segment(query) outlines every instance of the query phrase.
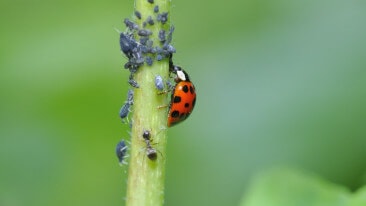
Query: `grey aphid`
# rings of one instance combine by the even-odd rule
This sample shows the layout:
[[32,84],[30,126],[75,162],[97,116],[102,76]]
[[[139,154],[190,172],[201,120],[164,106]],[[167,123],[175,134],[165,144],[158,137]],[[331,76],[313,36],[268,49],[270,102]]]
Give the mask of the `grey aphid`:
[[124,22],[126,26],[127,27],[131,30],[137,30],[139,28],[137,24],[136,24],[127,18],[125,18]]
[[115,149],[116,155],[120,164],[126,164],[125,159],[127,156],[127,149],[128,149],[127,145],[126,145],[124,140],[121,140],[116,146],[116,151]]
[[135,11],[135,16],[139,19],[141,19],[141,13],[139,11]]
[[160,41],[163,42],[166,40],[165,32],[166,31],[162,29],[161,31],[160,29],[158,36]]
[[161,61],[163,58],[164,57],[160,54],[157,54],[156,59],[157,61]]
[[154,12],[157,13],[159,12],[159,6],[157,4],[154,8]]
[[167,22],[168,18],[168,12],[165,12],[158,14],[157,19],[157,21],[162,22],[160,23],[165,24]]
[[150,56],[146,56],[145,61],[147,65],[151,66],[153,64],[153,60]]
[[134,93],[132,89],[131,88],[128,92],[127,97],[127,99],[122,107],[121,106],[120,112],[119,114],[122,119],[127,117],[128,113],[129,115],[130,108],[133,104],[133,97]]
[[170,44],[169,44],[164,48],[170,53],[175,53],[176,51],[176,49]]
[[128,82],[132,87],[139,88],[140,87],[136,80],[133,79],[133,75],[131,74],[129,78]]
[[134,48],[136,48],[137,44],[132,35],[127,34],[123,33],[120,33],[120,43],[121,51],[127,56],[125,57],[131,58]]
[[150,30],[146,29],[141,29],[139,30],[138,31],[138,35],[141,36],[148,36],[152,34],[152,32]]
[[140,39],[140,43],[144,45],[145,45],[149,38],[147,37],[141,37]]
[[122,119],[126,118],[130,111],[130,106],[131,106],[130,104],[126,102],[121,108],[119,114],[121,119]]
[[156,75],[155,78],[155,85],[158,90],[162,91],[164,88],[164,83],[162,77],[160,75]]
[[147,20],[145,21],[150,25],[154,25],[154,22],[151,16],[148,16]]

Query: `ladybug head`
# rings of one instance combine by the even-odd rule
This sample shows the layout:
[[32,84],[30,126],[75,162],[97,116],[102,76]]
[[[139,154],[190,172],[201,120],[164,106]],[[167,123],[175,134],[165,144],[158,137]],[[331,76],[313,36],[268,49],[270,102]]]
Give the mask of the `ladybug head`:
[[175,80],[176,82],[185,81],[190,81],[189,78],[188,74],[180,67],[178,66],[174,66],[173,74],[174,73],[178,74],[177,75],[176,79]]

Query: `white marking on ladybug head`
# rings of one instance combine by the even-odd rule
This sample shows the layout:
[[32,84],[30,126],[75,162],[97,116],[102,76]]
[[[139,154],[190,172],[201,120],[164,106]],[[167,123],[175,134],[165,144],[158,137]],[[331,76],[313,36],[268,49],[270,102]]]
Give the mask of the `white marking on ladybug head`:
[[180,80],[185,81],[186,81],[186,76],[182,70],[177,70],[177,76]]

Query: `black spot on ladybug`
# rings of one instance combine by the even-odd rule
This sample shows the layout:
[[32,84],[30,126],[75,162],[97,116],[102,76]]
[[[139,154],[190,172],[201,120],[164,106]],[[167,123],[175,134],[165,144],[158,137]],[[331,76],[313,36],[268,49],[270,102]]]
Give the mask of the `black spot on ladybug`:
[[188,91],[188,86],[186,85],[184,85],[183,88],[182,88],[185,93],[189,92]]
[[192,107],[196,106],[195,105],[196,99],[195,97],[192,103]]
[[179,111],[175,110],[171,113],[171,117],[174,118],[175,118],[179,117],[180,113],[179,115]]
[[181,102],[181,97],[179,96],[175,96],[173,100],[174,103],[178,103]]
[[187,108],[189,107],[189,103],[185,103],[184,107]]
[[190,87],[190,93],[193,94],[195,92],[193,87],[191,85]]

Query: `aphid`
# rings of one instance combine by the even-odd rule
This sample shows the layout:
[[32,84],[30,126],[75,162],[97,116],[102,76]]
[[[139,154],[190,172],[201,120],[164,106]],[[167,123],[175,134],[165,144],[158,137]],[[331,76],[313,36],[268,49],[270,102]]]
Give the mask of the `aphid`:
[[131,105],[126,102],[121,108],[119,114],[121,119],[122,119],[126,118],[130,111],[130,107]]
[[150,66],[153,64],[153,60],[150,56],[146,56],[145,59],[146,64]]
[[151,146],[151,136],[149,131],[147,130],[145,130],[142,135],[144,140],[145,140],[146,144],[146,154],[149,159],[153,161],[157,159],[157,153],[156,149]]
[[129,69],[130,73],[132,74],[136,73],[138,69],[138,65],[135,64],[130,61],[128,61],[124,66],[125,69]]
[[125,33],[120,33],[120,43],[121,51],[127,56],[125,57],[131,58],[133,53],[134,48],[138,47],[136,42],[133,38],[132,35],[124,34]]
[[164,57],[160,54],[159,53],[156,57],[157,62],[158,61],[161,61],[163,58]]
[[145,21],[150,25],[154,25],[154,22],[151,16],[148,16],[147,20]]
[[146,54],[146,52],[147,54],[149,50],[147,46],[141,46],[140,48],[142,53]]
[[166,41],[164,43],[163,48],[165,45],[165,47],[169,44],[171,43],[172,39],[172,35],[175,29],[175,27],[173,26],[171,26],[167,35]]
[[133,87],[138,88],[140,87],[136,80],[133,79],[133,75],[131,74],[129,77],[128,83]]
[[134,12],[136,17],[139,19],[141,19],[141,13],[138,11],[136,11]]
[[156,53],[160,54],[164,51],[163,50],[162,48],[157,46],[156,48],[155,46],[156,52]]
[[166,40],[165,32],[166,31],[162,29],[161,31],[160,29],[158,36],[160,41],[163,42]]
[[134,93],[132,89],[129,89],[128,92],[127,98],[127,102],[131,105],[133,105],[133,97]]
[[159,6],[157,4],[154,8],[154,12],[157,13],[159,12]]
[[145,45],[149,38],[147,37],[141,37],[140,40],[140,44]]
[[141,49],[142,48],[141,45],[133,49],[132,53],[132,57],[130,58],[129,59],[130,64],[134,67],[137,68],[141,65],[143,64],[144,60]]
[[146,29],[142,29],[138,30],[138,33],[136,33],[140,36],[148,36],[152,34],[152,32],[150,30]]
[[176,51],[176,50],[171,44],[167,44],[169,45],[164,46],[164,49],[169,53],[175,53]]
[[168,12],[165,12],[158,14],[157,19],[157,21],[162,22],[160,23],[165,24],[167,22],[168,18]]
[[124,22],[126,26],[127,27],[131,30],[137,30],[139,28],[137,24],[136,24],[127,18],[126,19],[125,17]]
[[154,54],[157,53],[157,49],[155,47],[151,47],[150,49],[150,53]]
[[175,79],[176,84],[172,93],[171,97],[171,101],[169,106],[168,121],[167,127],[170,127],[183,121],[189,117],[194,108],[196,100],[196,95],[195,88],[193,84],[190,80],[188,74],[182,69],[178,66],[174,66],[172,72],[177,75]]
[[153,4],[154,2],[154,0],[146,0],[150,3]]
[[152,47],[153,43],[153,40],[148,40],[146,43],[147,48],[148,47]]
[[116,146],[116,155],[120,164],[126,164],[125,159],[127,156],[127,149],[128,149],[127,145],[126,145],[124,140],[121,140]]
[[130,111],[130,108],[133,104],[133,94],[134,94],[132,89],[131,88],[128,92],[127,97],[127,99],[122,107],[121,106],[120,112],[119,114],[122,119],[126,118]]
[[158,90],[162,91],[164,89],[164,85],[162,77],[160,75],[156,75],[155,78],[155,85]]
[[174,85],[168,80],[167,79],[166,84],[168,88],[168,91],[173,91],[174,89]]

